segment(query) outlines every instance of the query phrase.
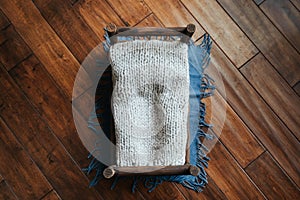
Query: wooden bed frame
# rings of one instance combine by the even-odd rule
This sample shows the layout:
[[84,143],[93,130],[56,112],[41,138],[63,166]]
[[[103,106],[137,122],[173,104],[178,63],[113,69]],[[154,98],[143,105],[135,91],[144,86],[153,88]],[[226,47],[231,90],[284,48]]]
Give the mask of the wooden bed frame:
[[[184,165],[176,166],[148,166],[126,167],[121,167],[114,165],[107,167],[103,172],[103,176],[109,179],[116,175],[122,176],[145,175],[190,175],[197,176],[201,170],[198,167],[190,164],[190,155],[189,146],[190,148],[189,139],[189,134],[188,134],[186,150],[186,156]],[[195,24],[189,24],[185,27],[171,27],[163,29],[161,28],[143,28],[121,27],[117,27],[115,24],[111,23],[106,26],[109,37],[112,38],[117,35],[120,36],[132,36],[155,35],[180,35],[185,34],[188,39],[194,34],[195,30]]]

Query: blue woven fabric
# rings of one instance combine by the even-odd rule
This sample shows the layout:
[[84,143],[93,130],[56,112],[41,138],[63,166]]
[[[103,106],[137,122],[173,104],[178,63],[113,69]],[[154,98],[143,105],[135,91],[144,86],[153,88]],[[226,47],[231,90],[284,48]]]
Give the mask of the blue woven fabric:
[[[187,175],[165,176],[142,176],[131,177],[133,180],[132,191],[134,192],[136,185],[138,181],[143,181],[145,186],[149,189],[149,192],[153,191],[158,185],[165,181],[177,182],[190,189],[200,192],[207,183],[207,176],[205,169],[208,165],[209,158],[205,155],[205,148],[200,140],[205,138],[210,139],[213,137],[202,130],[205,127],[209,128],[211,126],[205,122],[205,104],[200,100],[211,95],[215,87],[211,83],[212,81],[208,75],[204,74],[204,70],[208,65],[210,58],[210,51],[212,43],[208,34],[205,34],[200,45],[196,45],[192,42],[190,42],[188,51],[189,59],[190,87],[190,116],[189,114],[190,122],[190,164],[194,165],[200,168],[200,172],[197,176]],[[102,173],[105,167],[101,162],[89,155],[92,160],[89,166],[83,170],[89,174],[93,171],[97,171],[93,180],[91,181],[90,186],[95,186],[102,177]],[[98,116],[90,116],[89,127],[96,131],[95,126],[97,125],[92,119]],[[108,49],[110,43],[109,38],[106,34],[106,41],[104,44],[105,49]],[[112,185],[112,189],[114,188],[120,178],[121,177],[115,177],[115,181]],[[100,108],[99,102],[96,102],[96,110]]]

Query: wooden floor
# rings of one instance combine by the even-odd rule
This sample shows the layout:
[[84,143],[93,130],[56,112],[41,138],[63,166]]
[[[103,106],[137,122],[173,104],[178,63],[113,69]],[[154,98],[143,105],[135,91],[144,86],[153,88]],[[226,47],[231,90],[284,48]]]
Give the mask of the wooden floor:
[[[292,199],[300,199],[300,147],[299,143],[300,131],[300,30],[300,0],[294,0],[193,0],[77,0],[0,0],[0,158],[0,199],[127,199]],[[109,21],[121,26],[184,26],[190,23],[196,24],[197,30],[193,39],[201,38],[206,31],[212,36],[213,41],[211,65],[207,72],[213,77],[219,72],[223,78],[215,80],[217,87],[224,84],[226,92],[219,90],[212,99],[225,108],[227,113],[220,140],[209,154],[210,160],[208,169],[209,183],[202,193],[197,193],[174,183],[164,183],[150,194],[141,184],[135,193],[131,194],[131,182],[122,180],[112,192],[110,189],[111,181],[101,181],[97,187],[88,189],[88,183],[92,176],[86,176],[80,169],[88,165],[87,152],[76,133],[71,111],[72,89],[77,71],[87,54],[102,40],[103,28]],[[216,120],[215,129],[222,125]],[[212,101],[207,100],[208,108]]]

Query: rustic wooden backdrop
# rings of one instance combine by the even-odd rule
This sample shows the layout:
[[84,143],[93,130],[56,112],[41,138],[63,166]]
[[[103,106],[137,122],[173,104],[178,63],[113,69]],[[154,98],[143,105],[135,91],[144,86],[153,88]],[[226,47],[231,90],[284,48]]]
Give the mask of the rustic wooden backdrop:
[[[0,0],[0,146],[0,199],[143,199],[300,199],[299,187],[300,183],[299,147],[300,125],[300,55],[300,27],[299,0],[112,0]],[[94,188],[88,188],[89,178],[80,170],[89,163],[86,157],[88,153],[77,136],[71,113],[71,102],[73,82],[81,63],[89,52],[103,40],[103,27],[110,21],[120,26],[185,26],[189,23],[196,23],[197,30],[193,39],[201,38],[205,32],[209,33],[214,41],[211,66],[208,71],[212,76],[218,71],[222,76],[226,92],[220,91],[212,98],[222,106],[226,106],[227,114],[220,140],[209,154],[211,158],[208,171],[209,183],[203,193],[196,193],[176,184],[166,183],[159,186],[154,192],[150,193],[140,184],[134,194],[131,193],[131,182],[122,180],[112,192],[110,189],[111,181],[102,181]],[[216,80],[216,85],[220,84],[220,80]]]

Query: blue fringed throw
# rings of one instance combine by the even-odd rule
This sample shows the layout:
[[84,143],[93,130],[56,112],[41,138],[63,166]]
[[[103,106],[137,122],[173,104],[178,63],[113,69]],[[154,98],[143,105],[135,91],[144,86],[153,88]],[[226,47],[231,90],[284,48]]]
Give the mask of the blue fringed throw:
[[[207,183],[207,175],[204,169],[208,167],[209,158],[206,155],[206,147],[202,144],[201,139],[211,139],[213,136],[204,132],[202,128],[210,128],[212,125],[205,123],[205,117],[206,109],[205,105],[202,101],[202,99],[210,96],[215,88],[211,83],[212,79],[208,75],[204,73],[204,69],[208,66],[210,59],[210,52],[212,44],[209,34],[205,34],[200,45],[196,45],[191,41],[189,45],[188,53],[189,57],[190,90],[190,111],[189,115],[190,121],[190,163],[200,168],[200,172],[197,176],[187,175],[165,176],[137,176],[133,177],[132,191],[133,193],[139,180],[143,181],[145,186],[149,189],[149,192],[153,191],[158,185],[165,181],[174,182],[181,184],[186,187],[200,193]],[[92,159],[89,166],[83,170],[88,174],[95,170],[96,174],[94,178],[89,185],[94,187],[103,177],[102,173],[106,166],[104,165],[90,154],[88,158]],[[95,116],[91,115],[89,121],[89,127],[97,133],[97,129],[95,127],[100,125],[94,119],[101,116]],[[106,32],[105,37],[104,48],[109,51],[110,40]],[[120,177],[116,176],[111,188],[113,189]],[[96,101],[96,110],[101,108],[100,101]]]

